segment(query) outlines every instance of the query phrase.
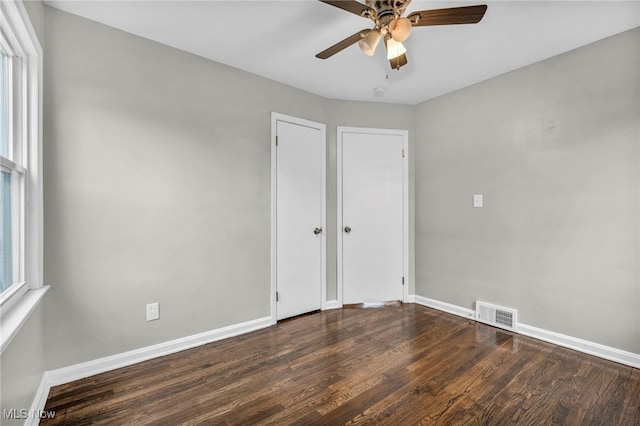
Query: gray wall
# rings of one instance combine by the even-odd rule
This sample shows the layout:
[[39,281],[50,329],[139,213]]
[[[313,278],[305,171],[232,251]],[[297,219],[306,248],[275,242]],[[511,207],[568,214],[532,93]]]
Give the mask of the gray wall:
[[[122,32],[46,6],[45,117],[45,281],[52,286],[45,300],[47,369],[56,368],[270,315],[270,111],[274,111],[328,124],[328,299],[336,298],[335,185],[336,125],[406,128],[412,133],[412,107],[332,101]],[[145,322],[145,303],[160,301],[161,321]]]
[[[42,305],[36,308],[0,357],[0,424],[9,426],[23,424],[23,420],[11,419],[5,419],[1,411],[5,409],[30,409],[33,400],[45,368],[44,319]],[[44,8],[41,1],[30,1],[25,3],[26,8],[43,49],[44,47]]]
[[[416,294],[472,309],[476,298],[519,309],[520,322],[640,354],[639,214],[640,29],[636,29],[418,105],[416,112]],[[474,193],[484,193],[484,209],[471,208]]]

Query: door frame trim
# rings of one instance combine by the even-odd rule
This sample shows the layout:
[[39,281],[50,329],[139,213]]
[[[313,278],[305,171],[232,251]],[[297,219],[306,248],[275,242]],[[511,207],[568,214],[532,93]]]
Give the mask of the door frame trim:
[[321,226],[323,230],[321,234],[321,309],[325,310],[326,300],[326,258],[327,254],[326,247],[326,147],[326,124],[315,122],[275,112],[271,112],[271,137],[270,141],[271,149],[271,232],[270,238],[271,242],[271,258],[270,313],[272,325],[277,323],[277,305],[276,300],[277,278],[276,270],[277,264],[277,243],[276,239],[277,231],[277,187],[276,183],[277,171],[277,150],[276,146],[277,126],[277,122],[280,121],[320,130],[322,146],[321,171],[322,188],[321,191]]
[[403,147],[404,151],[403,166],[403,195],[403,265],[402,265],[405,282],[403,288],[403,302],[408,302],[410,282],[409,271],[409,166],[409,137],[408,130],[394,129],[384,129],[338,126],[337,129],[337,208],[336,212],[337,220],[336,238],[337,244],[337,290],[338,306],[343,307],[343,266],[342,262],[343,250],[342,240],[343,220],[342,216],[343,180],[343,146],[342,135],[346,133],[355,133],[374,134],[397,135],[403,137]]

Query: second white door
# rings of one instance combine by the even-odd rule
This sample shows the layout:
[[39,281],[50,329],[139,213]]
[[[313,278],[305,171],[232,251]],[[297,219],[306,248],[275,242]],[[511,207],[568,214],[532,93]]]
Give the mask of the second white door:
[[339,237],[341,248],[341,272],[344,304],[403,300],[405,275],[404,271],[405,207],[404,187],[406,131],[391,131],[371,129],[339,128],[338,134],[341,162],[341,184],[339,190],[342,204]]

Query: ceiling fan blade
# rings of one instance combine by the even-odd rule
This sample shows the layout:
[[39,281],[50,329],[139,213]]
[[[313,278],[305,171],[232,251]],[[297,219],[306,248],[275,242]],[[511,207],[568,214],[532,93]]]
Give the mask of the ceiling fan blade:
[[375,16],[375,11],[371,8],[365,5],[354,0],[320,0],[321,2],[332,5],[343,10],[353,13],[359,16],[365,17],[369,15]]
[[364,29],[348,37],[325,50],[317,54],[316,57],[320,59],[326,59],[332,56],[355,43],[368,34],[372,30],[368,29]]
[[479,22],[483,17],[487,9],[487,5],[470,6],[419,11],[413,12],[406,17],[411,21],[413,26],[428,26],[443,25],[466,24],[474,24]]
[[392,69],[398,69],[403,66],[407,64],[407,59],[406,54],[403,54],[393,59],[389,60],[390,65]]

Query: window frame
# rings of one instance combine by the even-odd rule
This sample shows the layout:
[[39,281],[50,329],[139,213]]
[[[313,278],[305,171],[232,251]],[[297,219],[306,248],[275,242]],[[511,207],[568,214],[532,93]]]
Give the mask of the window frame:
[[16,277],[11,285],[0,294],[0,314],[8,310],[28,290],[25,275],[26,191],[26,181],[27,169],[23,166],[24,159],[28,158],[25,151],[22,127],[24,122],[22,114],[15,114],[21,110],[24,103],[22,89],[24,76],[22,72],[23,64],[22,58],[16,54],[7,40],[5,32],[3,28],[0,32],[0,54],[4,54],[6,63],[5,78],[9,87],[5,87],[7,98],[7,127],[6,131],[8,142],[7,157],[0,155],[0,170],[11,174],[11,183],[12,251],[13,275]]
[[12,172],[12,219],[17,220],[12,226],[12,236],[17,239],[13,249],[17,280],[0,295],[0,353],[2,353],[48,289],[43,284],[43,223],[42,154],[42,49],[23,3],[18,0],[0,1],[0,49],[8,58],[9,102],[8,115],[9,158],[0,156],[0,169]]

